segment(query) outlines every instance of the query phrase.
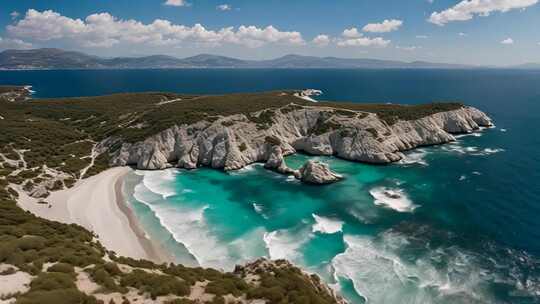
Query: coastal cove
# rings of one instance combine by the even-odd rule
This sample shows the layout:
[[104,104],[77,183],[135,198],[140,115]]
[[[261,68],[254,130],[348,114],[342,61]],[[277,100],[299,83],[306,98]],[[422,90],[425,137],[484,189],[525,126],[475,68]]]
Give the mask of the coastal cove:
[[[126,146],[127,155],[111,154],[111,162],[161,170],[113,168],[75,182],[72,188],[52,192],[43,205],[19,191],[19,206],[42,217],[67,223],[77,223],[94,232],[105,247],[125,256],[233,271],[236,264],[244,264],[260,257],[289,260],[306,271],[317,274],[351,303],[393,303],[399,301],[416,303],[538,303],[540,295],[540,227],[535,219],[539,211],[540,192],[537,187],[540,141],[536,125],[540,111],[539,73],[527,71],[444,70],[414,71],[293,70],[289,71],[199,71],[153,70],[113,71],[0,71],[0,82],[31,85],[35,97],[80,96],[92,91],[91,95],[144,90],[215,94],[230,92],[312,88],[321,89],[324,94],[315,98],[322,100],[407,103],[414,104],[446,100],[462,102],[484,111],[493,119],[496,126],[458,135],[454,141],[440,145],[404,148],[402,159],[384,166],[345,160],[353,157],[323,156],[283,153],[284,161],[290,170],[298,170],[309,160],[321,161],[345,179],[330,185],[314,186],[264,168],[264,159],[240,157],[242,166],[211,169],[213,162],[189,164],[194,170],[168,168],[160,157],[137,158],[141,153]],[[119,80],[113,85],[91,88],[75,85],[95,76]],[[169,99],[186,98],[185,102],[197,103],[198,97],[170,95]],[[60,78],[72,83],[65,91],[59,90]],[[141,141],[141,131],[136,129],[128,135]],[[102,147],[92,143],[90,157]],[[260,147],[255,143],[245,140],[256,150]],[[387,142],[391,136],[378,132]],[[254,80],[248,87],[244,83],[247,78]],[[133,109],[143,104],[137,99]],[[510,84],[504,80],[510,78],[517,80]],[[100,165],[102,160],[92,158]]]

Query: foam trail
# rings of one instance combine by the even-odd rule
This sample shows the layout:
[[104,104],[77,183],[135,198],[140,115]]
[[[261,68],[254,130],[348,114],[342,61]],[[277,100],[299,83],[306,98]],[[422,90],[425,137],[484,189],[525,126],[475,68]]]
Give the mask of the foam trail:
[[254,203],[252,203],[253,209],[254,209],[256,213],[260,214],[264,219],[268,219],[268,217],[264,212],[264,206],[260,204]]
[[333,234],[339,232],[341,232],[344,222],[339,220],[329,218],[316,215],[317,214],[312,214],[313,219],[314,217],[315,223],[312,227],[312,231],[314,232],[318,232],[326,234]]
[[411,212],[420,206],[414,204],[407,196],[403,189],[389,189],[385,187],[379,187],[373,189],[369,191],[374,200],[375,205],[383,206],[394,210],[400,212]]

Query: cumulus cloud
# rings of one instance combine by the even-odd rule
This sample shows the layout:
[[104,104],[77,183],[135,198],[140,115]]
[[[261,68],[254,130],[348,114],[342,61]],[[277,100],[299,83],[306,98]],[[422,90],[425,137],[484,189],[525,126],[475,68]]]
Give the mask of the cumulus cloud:
[[314,44],[320,47],[323,47],[329,45],[330,41],[330,37],[327,35],[319,34],[321,35],[316,36],[312,41]]
[[398,30],[403,24],[402,20],[391,19],[393,20],[385,20],[381,23],[370,23],[363,27],[363,31],[365,32],[382,33],[390,32]]
[[4,38],[0,37],[0,49],[28,49],[32,48],[32,44],[30,43],[25,42],[19,39],[14,39]]
[[514,40],[511,38],[507,38],[505,39],[500,42],[501,44],[510,45],[514,44]]
[[190,4],[184,0],[167,0],[164,4],[164,5],[171,6],[181,7],[186,6],[190,6]]
[[232,6],[228,4],[221,4],[216,7],[216,9],[223,11],[228,11],[232,9]]
[[349,29],[345,29],[342,34],[343,37],[350,38],[358,38],[362,36],[362,33],[359,32],[357,28],[353,27]]
[[463,37],[467,36],[467,34],[463,32],[458,33],[458,35],[462,37]]
[[388,46],[391,42],[380,37],[371,38],[365,36],[359,32],[357,28],[353,27],[354,28],[346,29],[343,31],[340,39],[337,39],[337,46],[342,47],[354,47],[352,46],[361,47],[359,46],[366,47],[384,47]]
[[13,20],[17,19],[20,15],[19,12],[15,11],[14,11],[10,13],[10,16],[12,20]]
[[465,21],[473,19],[474,15],[487,16],[494,12],[507,12],[514,9],[524,9],[533,5],[537,4],[539,0],[463,0],[454,6],[440,12],[433,12],[428,20],[430,22],[437,25],[442,26],[450,22],[457,21]]
[[77,46],[90,47],[109,47],[121,44],[141,44],[153,46],[182,46],[191,44],[197,46],[216,46],[224,44],[233,44],[251,47],[258,47],[271,43],[290,45],[300,45],[305,44],[301,34],[295,31],[280,31],[271,25],[263,28],[242,25],[236,29],[232,27],[228,27],[217,30],[210,30],[199,24],[189,26],[174,24],[167,20],[157,19],[151,23],[147,24],[132,19],[126,20],[119,19],[107,13],[100,13],[87,16],[84,20],[69,18],[51,10],[41,12],[30,8],[23,19],[7,27],[7,31],[11,36],[31,41],[45,41],[62,40]]

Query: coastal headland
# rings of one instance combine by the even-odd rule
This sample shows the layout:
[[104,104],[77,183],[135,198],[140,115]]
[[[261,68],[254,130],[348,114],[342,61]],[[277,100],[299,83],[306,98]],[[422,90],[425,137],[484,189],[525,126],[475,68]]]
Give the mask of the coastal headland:
[[[300,151],[313,155],[333,155],[347,160],[377,164],[384,164],[401,160],[402,152],[422,146],[442,144],[456,140],[454,134],[470,133],[492,125],[491,119],[480,110],[457,103],[438,103],[422,105],[409,105],[314,102],[305,98],[301,91],[288,91],[212,96],[162,93],[119,94],[106,96],[59,99],[27,99],[26,93],[13,100],[11,90],[5,90],[0,109],[0,127],[5,131],[0,136],[0,182],[3,213],[0,225],[5,240],[0,251],[0,262],[13,268],[13,274],[29,274],[18,295],[8,296],[31,303],[45,294],[29,281],[54,279],[57,272],[49,269],[59,264],[68,269],[63,285],[48,291],[46,296],[57,297],[67,293],[85,303],[96,301],[150,299],[163,303],[230,303],[234,301],[244,303],[278,303],[285,299],[290,303],[297,303],[300,298],[313,300],[309,303],[344,303],[343,299],[313,275],[308,275],[287,262],[260,260],[227,273],[162,264],[173,260],[171,256],[146,236],[122,196],[122,177],[133,167],[146,170],[156,170],[174,167],[189,169],[206,166],[221,170],[236,170],[257,162],[263,162],[266,168],[310,182],[324,184],[330,178],[337,182],[339,175],[322,164],[308,164],[301,170],[289,169],[284,156]],[[296,286],[294,292],[284,287],[291,284]],[[47,226],[40,230],[35,226]]]

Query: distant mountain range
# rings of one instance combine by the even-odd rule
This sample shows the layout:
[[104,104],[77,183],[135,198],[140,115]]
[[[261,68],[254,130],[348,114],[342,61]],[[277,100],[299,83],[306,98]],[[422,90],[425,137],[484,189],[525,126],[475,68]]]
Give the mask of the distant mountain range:
[[[477,67],[467,65],[435,63],[421,61],[409,62],[387,60],[365,59],[353,59],[330,57],[321,57],[294,55],[288,55],[270,60],[245,60],[215,55],[203,54],[182,59],[170,56],[159,55],[139,57],[127,57],[105,58],[89,55],[84,53],[51,48],[28,50],[6,50],[0,53],[0,69],[6,70],[11,69],[137,69],[152,68],[156,69],[165,68],[346,68],[369,69],[406,69],[410,68],[419,69],[462,69]],[[528,64],[515,68],[540,68],[540,64]]]

